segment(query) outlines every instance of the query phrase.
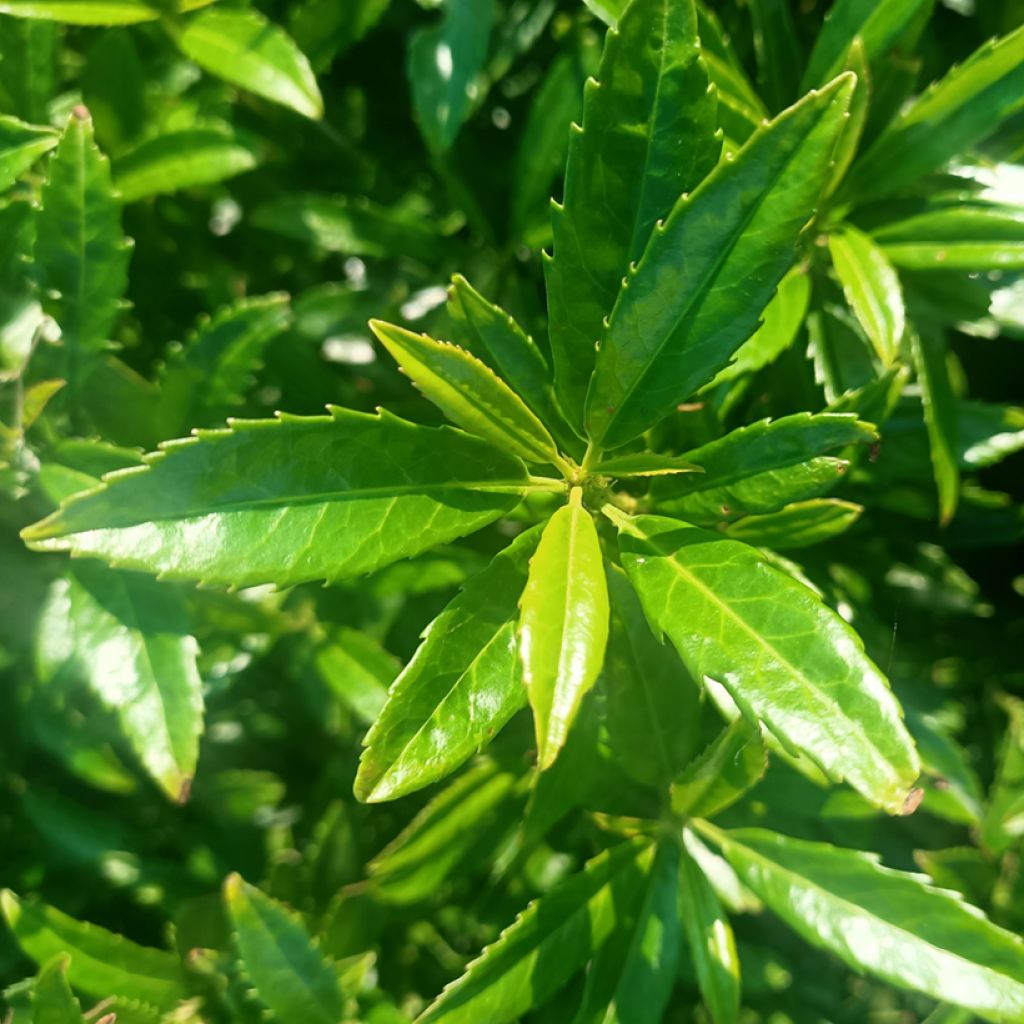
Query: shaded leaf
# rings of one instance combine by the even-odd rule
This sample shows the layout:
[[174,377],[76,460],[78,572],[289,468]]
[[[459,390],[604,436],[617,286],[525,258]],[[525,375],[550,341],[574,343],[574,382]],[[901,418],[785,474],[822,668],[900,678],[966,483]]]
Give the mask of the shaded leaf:
[[14,117],[0,116],[0,192],[5,191],[44,154],[58,144],[59,135],[52,128],[40,127],[23,122]]
[[313,663],[319,675],[333,692],[366,724],[372,724],[379,714],[387,698],[388,688],[399,673],[400,662],[368,634],[342,625],[331,632],[327,640],[317,648],[313,656]]
[[806,547],[826,541],[843,533],[857,522],[864,510],[862,505],[830,497],[790,503],[776,512],[745,517],[728,525],[724,531],[726,535],[749,544],[783,550],[788,550]]
[[768,765],[767,754],[758,731],[741,718],[737,718],[718,735],[715,739],[673,782],[671,788],[671,802],[674,813],[689,816],[712,817],[738,800],[763,777]]

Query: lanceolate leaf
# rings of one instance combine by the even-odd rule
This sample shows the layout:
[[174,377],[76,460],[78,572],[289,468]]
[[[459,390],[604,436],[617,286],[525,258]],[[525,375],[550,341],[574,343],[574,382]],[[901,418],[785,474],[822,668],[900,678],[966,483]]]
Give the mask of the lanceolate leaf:
[[525,685],[534,714],[539,765],[542,770],[551,766],[563,745],[585,694],[593,686],[602,667],[609,626],[609,602],[602,555],[592,516],[582,505],[582,490],[574,487],[568,504],[559,509],[549,520],[530,563],[528,579],[520,603],[519,641]]
[[308,1021],[312,1024],[338,1024],[344,1014],[344,998],[341,992],[335,967],[319,952],[300,918],[234,874],[225,881],[224,894],[244,973],[263,1003],[270,1008],[276,1019],[283,1021]]
[[101,487],[76,497],[48,518],[25,530],[25,540],[42,550],[67,550],[171,577],[242,586],[263,583],[287,584],[323,578],[334,580],[367,572],[477,530],[515,507],[528,487],[522,462],[454,429],[420,427],[383,412],[376,416],[332,408],[328,416],[235,422],[226,430],[200,431],[192,438],[166,444],[139,469],[112,474]]
[[692,0],[634,0],[607,38],[597,80],[585,86],[582,129],[572,128],[562,205],[554,206],[554,256],[546,265],[549,325],[558,393],[567,416],[578,430],[582,424],[584,399],[603,322],[613,304],[630,262],[639,258],[657,220],[667,215],[680,195],[696,186],[719,159],[720,139],[716,134],[716,102],[701,60]]
[[70,990],[67,980],[67,972],[70,959],[67,954],[61,954],[43,966],[36,979],[32,993],[32,1024],[84,1024],[80,1006]]
[[679,457],[649,452],[641,452],[616,456],[603,460],[592,468],[595,475],[603,475],[615,478],[648,477],[674,475],[682,473],[703,473],[702,467]]
[[675,520],[654,516],[628,517],[607,506],[605,511],[619,527],[622,562],[653,625],[667,635],[696,679],[707,676],[723,685],[746,716],[762,720],[790,751],[805,754],[835,779],[845,779],[875,805],[897,814],[902,811],[921,766],[888,683],[864,653],[862,643],[852,629],[804,586],[770,565],[752,548]]
[[232,9],[218,6],[192,16],[172,28],[172,35],[184,54],[209,72],[249,91],[315,119],[323,115],[323,104],[315,76],[305,56],[285,31],[253,9]]
[[374,333],[422,393],[443,411],[452,422],[530,462],[565,465],[549,432],[518,395],[484,364],[464,349],[374,319],[369,323]]
[[793,248],[815,208],[828,171],[854,80],[846,74],[819,93],[812,93],[756,133],[733,162],[720,163],[693,195],[681,198],[664,224],[656,228],[639,264],[627,274],[604,334],[587,400],[587,429],[595,444],[607,449],[623,444],[657,421],[727,365],[734,352],[756,329],[759,316],[794,257]]
[[66,666],[82,676],[101,703],[115,711],[134,751],[151,776],[172,799],[185,801],[194,775],[203,720],[202,684],[196,664],[197,646],[189,631],[183,600],[176,590],[139,575],[115,572],[97,563],[83,563],[55,584],[41,618],[38,655],[43,675],[51,676]]
[[960,401],[956,403],[957,442],[959,462],[962,467],[977,468],[993,465],[1024,447],[1024,408],[989,403]]
[[39,127],[25,123],[13,117],[0,116],[0,192],[5,191],[44,154],[56,146],[59,136],[55,131],[46,127]]
[[7,924],[23,951],[39,964],[46,964],[59,954],[69,954],[68,980],[74,988],[97,999],[118,995],[148,1003],[163,1010],[171,1010],[185,995],[184,981],[178,957],[170,952],[138,945],[95,925],[79,922],[46,905],[22,901],[9,890],[2,890],[0,901]]
[[398,674],[399,662],[368,634],[348,627],[340,627],[314,652],[313,661],[319,675],[344,704],[348,706],[363,723],[373,723],[384,705],[388,687]]
[[731,805],[762,778],[767,768],[767,753],[757,729],[740,717],[723,730],[719,735],[679,776],[671,785],[671,806],[678,815],[712,817]]
[[444,777],[492,739],[514,713],[527,703],[515,635],[519,597],[526,583],[528,564],[540,537],[540,525],[522,535],[467,584],[462,591],[426,630],[423,643],[391,688],[385,706],[366,738],[355,787],[358,799],[373,802],[397,798]]
[[896,273],[885,254],[870,237],[847,225],[842,230],[830,233],[828,243],[834,267],[842,285],[846,299],[871,342],[883,366],[890,366],[895,359],[905,326],[905,313],[901,286]]
[[782,550],[807,547],[835,537],[849,529],[861,517],[863,506],[847,501],[831,498],[819,498],[789,504],[775,512],[762,515],[748,516],[728,525],[724,531],[726,535],[750,544]]
[[186,11],[204,6],[213,0],[155,0],[70,0],[0,0],[0,13],[26,18],[50,19],[71,24],[92,25],[113,25],[130,24],[157,19],[169,13]]
[[859,196],[878,196],[897,192],[924,174],[940,168],[953,157],[964,152],[993,132],[1004,118],[1019,110],[1024,102],[1024,29],[1023,25],[1010,35],[983,45],[963,65],[954,68],[911,105],[853,168],[850,189]]
[[596,856],[581,871],[529,906],[503,934],[417,1019],[417,1024],[510,1024],[557,992],[594,954],[615,931],[624,913],[632,912],[641,899],[655,849],[644,839],[633,839]]
[[834,953],[855,970],[867,971],[887,981],[969,1009],[990,1021],[1011,1024],[1024,1016],[1024,941],[989,922],[979,910],[965,903],[955,894],[931,887],[921,876],[888,869],[879,863],[877,855],[796,839],[759,829],[724,831],[703,826],[744,882],[807,941]]

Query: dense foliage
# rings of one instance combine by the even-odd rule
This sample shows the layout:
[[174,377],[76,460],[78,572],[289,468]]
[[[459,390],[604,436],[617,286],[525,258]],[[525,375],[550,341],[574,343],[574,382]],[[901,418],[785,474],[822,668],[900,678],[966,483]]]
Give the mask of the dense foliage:
[[1015,560],[1024,528],[1024,70],[1024,4],[1014,0],[756,0],[265,0],[0,0],[0,835],[3,1011],[11,1024],[254,1022],[489,1024],[1024,1021],[1024,576]]

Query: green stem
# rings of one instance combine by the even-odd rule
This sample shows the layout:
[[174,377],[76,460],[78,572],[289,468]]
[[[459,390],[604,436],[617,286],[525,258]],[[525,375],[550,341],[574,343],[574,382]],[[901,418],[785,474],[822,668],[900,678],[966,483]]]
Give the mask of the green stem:
[[530,491],[535,492],[563,493],[569,489],[569,484],[565,479],[560,480],[547,477],[540,477],[530,475],[528,479]]

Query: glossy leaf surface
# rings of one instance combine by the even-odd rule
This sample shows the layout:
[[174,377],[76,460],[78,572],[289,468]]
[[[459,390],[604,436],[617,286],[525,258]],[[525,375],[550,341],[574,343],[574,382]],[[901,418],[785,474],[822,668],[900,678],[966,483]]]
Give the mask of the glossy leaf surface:
[[[182,578],[240,586],[272,582],[280,585],[321,578],[337,579],[366,572],[481,528],[516,506],[527,485],[522,463],[459,431],[416,426],[385,413],[376,416],[334,409],[329,416],[234,422],[228,430],[198,432],[194,438],[168,444],[148,458],[146,467],[110,476],[101,488],[77,497],[24,534],[35,546],[101,557],[114,564]],[[381,448],[388,450],[389,460],[379,458]]]
[[820,93],[812,93],[755,134],[734,161],[721,163],[692,195],[680,199],[663,225],[655,230],[639,264],[627,275],[605,330],[587,400],[587,429],[596,444],[608,449],[621,445],[653,424],[724,368],[740,345],[756,330],[758,317],[793,260],[793,247],[813,212],[823,186],[852,89],[852,76],[843,76]]
[[901,711],[884,677],[866,656],[859,636],[812,592],[762,559],[754,549],[676,520],[653,516],[627,517],[619,513],[612,516],[620,531],[621,558],[652,624],[666,634],[695,678],[709,677],[722,684],[747,716],[761,720],[791,751],[803,753],[836,779],[844,779],[872,802],[894,814],[902,812],[920,768],[917,754],[902,722]]
[[123,25],[155,20],[170,12],[182,12],[204,6],[213,0],[173,0],[169,3],[140,0],[1,0],[0,13],[25,18],[50,19],[71,24],[86,25]]

